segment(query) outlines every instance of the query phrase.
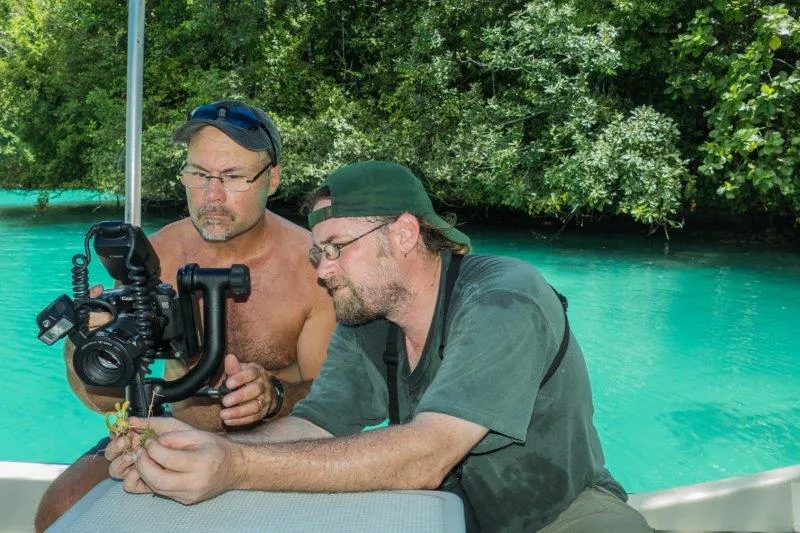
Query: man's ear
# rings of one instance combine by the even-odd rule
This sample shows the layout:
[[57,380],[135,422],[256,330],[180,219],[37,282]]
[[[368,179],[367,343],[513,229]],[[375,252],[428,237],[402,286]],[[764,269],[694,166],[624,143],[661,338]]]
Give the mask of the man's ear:
[[269,179],[269,183],[268,196],[272,196],[276,191],[280,183],[281,169],[280,164],[273,166],[270,170]]
[[400,252],[406,254],[415,248],[420,238],[420,230],[419,223],[416,217],[409,213],[404,213],[392,224],[392,228],[396,234],[395,241]]

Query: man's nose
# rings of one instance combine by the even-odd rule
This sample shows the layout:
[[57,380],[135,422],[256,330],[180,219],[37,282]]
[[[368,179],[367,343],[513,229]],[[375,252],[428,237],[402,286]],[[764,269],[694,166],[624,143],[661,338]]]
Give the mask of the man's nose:
[[331,278],[336,272],[337,268],[335,260],[330,260],[322,253],[322,258],[316,268],[318,278],[325,281]]
[[215,201],[225,201],[227,192],[224,188],[221,179],[216,177],[208,177],[208,185],[205,191],[205,199],[207,203],[211,203]]

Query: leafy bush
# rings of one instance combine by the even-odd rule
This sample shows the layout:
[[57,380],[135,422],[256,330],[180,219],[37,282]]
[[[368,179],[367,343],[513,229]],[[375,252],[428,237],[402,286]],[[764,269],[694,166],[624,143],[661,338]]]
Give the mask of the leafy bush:
[[699,173],[714,183],[718,192],[740,210],[752,208],[800,211],[800,124],[797,119],[800,108],[800,24],[784,4],[767,5],[763,2],[738,0],[728,2],[717,0],[710,6],[696,12],[685,33],[674,41],[677,58],[674,72],[670,79],[671,95],[696,102],[701,98],[707,101],[708,138],[698,147],[702,157]]

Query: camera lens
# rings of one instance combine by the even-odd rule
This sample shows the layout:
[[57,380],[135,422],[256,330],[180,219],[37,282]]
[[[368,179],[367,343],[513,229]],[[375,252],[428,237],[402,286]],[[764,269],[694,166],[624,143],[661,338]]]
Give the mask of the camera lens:
[[124,366],[118,355],[102,349],[86,350],[83,354],[81,367],[90,384],[98,386],[110,386],[118,384],[122,376],[122,367]]
[[95,386],[116,387],[129,385],[136,371],[135,361],[142,355],[144,349],[142,343],[137,343],[135,337],[131,334],[131,330],[135,330],[135,325],[131,321],[118,320],[112,324],[91,333],[84,344],[76,350],[73,356],[74,367],[77,374],[85,383]]
[[96,354],[96,360],[98,364],[106,369],[111,370],[115,370],[119,369],[121,365],[116,359],[116,358],[106,352],[98,351]]

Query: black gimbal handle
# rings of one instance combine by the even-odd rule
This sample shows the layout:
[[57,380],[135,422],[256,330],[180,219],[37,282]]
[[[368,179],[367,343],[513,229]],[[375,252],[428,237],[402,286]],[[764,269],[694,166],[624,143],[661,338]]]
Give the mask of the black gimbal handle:
[[250,288],[250,277],[249,268],[245,265],[236,264],[228,268],[201,268],[195,263],[184,265],[177,273],[177,287],[181,298],[189,298],[195,291],[201,291],[203,296],[203,355],[195,366],[186,374],[177,380],[167,381],[162,379],[148,378],[127,386],[125,391],[126,397],[130,402],[130,413],[136,416],[147,416],[152,401],[154,414],[160,414],[162,404],[183,400],[195,395],[218,372],[226,352],[226,314],[225,309],[226,291],[230,290],[236,298],[249,294]]

